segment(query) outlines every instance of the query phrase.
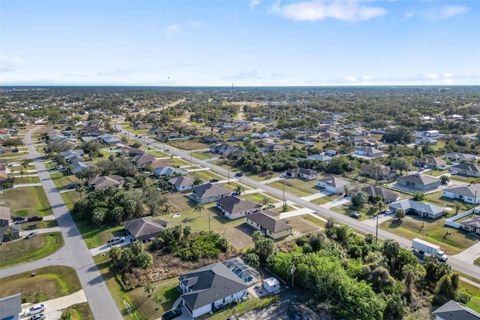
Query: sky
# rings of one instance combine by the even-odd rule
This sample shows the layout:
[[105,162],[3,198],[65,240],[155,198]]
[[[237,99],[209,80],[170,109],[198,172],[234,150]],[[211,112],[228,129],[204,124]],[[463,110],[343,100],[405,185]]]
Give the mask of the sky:
[[48,1],[0,0],[0,85],[116,85],[173,86],[189,85],[216,86],[371,85],[480,85],[480,0],[460,1],[438,0],[210,0],[123,0],[88,0],[76,1],[64,0]]

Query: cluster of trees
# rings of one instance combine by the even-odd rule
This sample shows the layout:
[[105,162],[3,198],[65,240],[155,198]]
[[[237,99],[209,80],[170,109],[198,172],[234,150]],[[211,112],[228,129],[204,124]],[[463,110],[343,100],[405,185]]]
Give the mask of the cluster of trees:
[[321,303],[328,308],[336,317],[348,320],[369,319],[401,320],[419,307],[418,300],[426,301],[433,295],[433,304],[440,304],[452,298],[463,302],[468,301],[469,295],[459,287],[458,275],[453,274],[449,265],[440,262],[434,257],[425,258],[424,263],[419,263],[415,255],[410,251],[401,247],[396,241],[388,240],[380,245],[372,235],[362,236],[354,232],[347,226],[338,224],[333,220],[328,220],[325,234],[311,234],[298,239],[286,246],[289,250],[276,250],[272,240],[266,241],[264,237],[259,235],[254,236],[255,248],[244,255],[244,260],[252,266],[265,265],[291,285],[298,287],[309,293],[316,304]]
[[184,227],[182,225],[178,225],[172,228],[166,228],[163,233],[152,242],[152,250],[157,250],[174,255],[185,261],[197,261],[200,259],[216,259],[221,253],[225,253],[228,251],[229,247],[228,241],[222,236],[214,232],[206,232],[192,233],[190,226]]
[[383,141],[390,143],[407,144],[411,143],[415,141],[415,138],[413,132],[409,128],[402,126],[397,126],[399,127],[390,128],[386,131],[382,138]]
[[129,220],[134,218],[139,217],[143,214],[143,201],[141,192],[137,191],[128,191],[121,189],[111,187],[90,192],[85,198],[80,200],[75,203],[72,213],[78,217],[86,220],[96,225],[116,225],[125,220]]
[[153,265],[153,258],[151,254],[145,250],[143,244],[139,241],[134,241],[130,246],[126,246],[122,247],[116,246],[112,247],[109,252],[110,262],[110,267],[113,271],[118,273],[123,274],[130,271],[134,268],[139,268],[146,269]]
[[299,164],[296,158],[299,152],[303,154],[299,149],[292,149],[290,150],[282,150],[269,153],[253,152],[246,152],[238,154],[234,153],[229,155],[229,160],[244,171],[255,173],[261,173],[267,171],[284,171],[290,168],[295,167]]

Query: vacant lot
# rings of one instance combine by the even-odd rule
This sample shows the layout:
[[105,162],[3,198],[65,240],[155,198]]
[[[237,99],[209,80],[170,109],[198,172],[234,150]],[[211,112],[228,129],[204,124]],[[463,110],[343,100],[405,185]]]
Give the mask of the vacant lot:
[[204,182],[209,181],[212,179],[222,180],[227,179],[209,170],[201,170],[199,171],[194,171],[189,173],[188,175],[193,178],[196,176],[204,181]]
[[88,303],[79,303],[81,304],[76,304],[65,309],[62,314],[63,317],[67,317],[67,315],[70,315],[70,319],[73,320],[94,320],[94,318],[89,306]]
[[285,186],[285,191],[290,194],[299,196],[301,197],[306,196],[320,192],[320,190],[315,187],[316,181],[317,180],[307,181],[299,179],[284,179],[280,180],[267,184],[282,191]]
[[124,235],[124,226],[106,227],[107,226],[99,227],[94,225],[87,221],[77,219],[73,214],[73,218],[84,240],[86,245],[89,249],[98,247],[106,244],[107,241],[111,239],[115,236],[119,236]]
[[319,231],[325,228],[325,222],[319,219],[308,214],[304,214],[306,215],[298,216],[286,219],[284,220],[292,226],[294,235],[298,235],[310,233]]
[[179,158],[173,157],[168,158],[170,159],[165,159],[157,160],[156,163],[163,166],[171,166],[175,167],[180,166],[189,166],[191,163]]
[[36,215],[44,216],[53,214],[50,204],[42,187],[40,186],[35,187],[25,187],[7,190],[0,194],[0,202],[11,208],[13,214],[21,216]]
[[270,173],[256,174],[247,174],[248,177],[254,180],[259,181],[263,181],[278,177],[281,174],[273,172],[268,172]]
[[76,202],[80,200],[80,193],[76,191],[70,191],[66,192],[62,192],[61,195],[61,196],[66,206],[71,210]]
[[18,175],[12,178],[14,178],[14,184],[27,184],[40,183],[40,179],[39,176],[22,176]]
[[444,218],[433,220],[420,218],[411,216],[407,216],[402,222],[394,221],[387,221],[381,224],[380,227],[385,230],[396,233],[407,238],[412,239],[417,237],[439,245],[449,254],[456,254],[476,243],[476,239],[469,236],[461,231],[451,228],[443,226],[445,220]]
[[75,175],[65,175],[61,172],[57,172],[50,175],[52,180],[54,183],[57,189],[62,189],[65,187],[69,185],[77,184],[79,182]]
[[245,194],[241,196],[241,198],[247,200],[259,203],[261,203],[263,202],[265,198],[269,201],[269,204],[273,204],[280,201],[280,200],[268,195],[260,193],[252,193],[248,194]]
[[40,259],[49,255],[61,248],[64,244],[63,239],[60,233],[56,232],[55,233],[41,234],[31,239],[20,239],[9,243],[5,243],[0,246],[0,268],[4,268],[8,266]]
[[166,157],[170,156],[166,153],[156,149],[151,149],[153,150],[147,150],[145,153],[153,156],[159,158]]
[[0,279],[1,284],[0,289],[0,296],[6,296],[21,292],[23,298],[28,302],[40,302],[56,298],[74,293],[81,289],[78,278],[74,269],[62,266],[51,266],[39,269]]
[[169,141],[168,144],[183,150],[189,150],[204,149],[209,147],[209,145],[195,140],[188,140],[186,141]]
[[206,152],[194,152],[192,153],[193,157],[197,158],[201,160],[205,160],[213,158],[219,156],[213,153],[209,152],[204,151]]

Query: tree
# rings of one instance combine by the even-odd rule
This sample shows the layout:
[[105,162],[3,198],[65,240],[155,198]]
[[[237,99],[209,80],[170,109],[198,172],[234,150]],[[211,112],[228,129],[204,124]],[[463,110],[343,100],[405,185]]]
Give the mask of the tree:
[[266,196],[264,196],[261,202],[262,205],[264,206],[268,206],[272,202],[270,197]]
[[153,187],[148,187],[143,193],[143,197],[145,205],[149,208],[151,216],[157,214],[162,206],[164,206],[167,201],[167,200],[160,191]]
[[162,306],[162,305],[166,300],[164,296],[160,294],[156,295],[153,299],[156,304],[157,304],[157,308],[155,309],[159,310],[157,309]]
[[448,185],[449,181],[450,183],[450,178],[448,176],[444,175],[443,174],[440,178],[442,185]]
[[238,195],[240,195],[244,193],[245,189],[246,188],[242,185],[238,185],[235,190],[235,193]]
[[435,295],[433,299],[433,303],[437,305],[441,305],[450,300],[456,299],[458,293],[459,287],[459,276],[457,272],[453,274],[447,274],[442,277],[439,281],[435,289]]
[[385,320],[402,320],[405,314],[405,309],[404,304],[400,296],[401,295],[395,294],[388,299],[387,304],[384,311],[383,318]]
[[259,256],[255,253],[251,252],[253,253],[249,253],[245,254],[243,258],[244,262],[254,268],[258,268],[260,265],[260,261]]
[[409,164],[405,159],[401,158],[395,158],[397,159],[393,159],[391,163],[391,168],[394,170],[399,170],[402,175],[403,173],[403,172],[408,170],[410,166],[409,165]]
[[154,288],[153,284],[149,281],[147,281],[144,286],[144,290],[146,294],[147,294],[149,298],[150,297],[154,291],[155,288]]
[[400,208],[399,208],[395,210],[395,218],[400,221],[401,221],[405,218],[406,214],[404,210]]
[[198,185],[202,184],[203,181],[202,180],[198,175],[194,175],[194,179],[193,183],[194,185]]
[[353,196],[352,197],[351,201],[353,206],[356,208],[363,208],[368,201],[368,196],[366,193],[362,192],[358,192]]
[[414,196],[414,200],[417,201],[421,201],[425,199],[425,194],[421,192],[416,192]]
[[402,126],[397,126],[399,127],[391,128],[387,129],[382,138],[383,141],[390,143],[396,143],[405,144],[412,143],[414,140],[414,136],[412,132],[409,128]]
[[205,210],[205,206],[203,204],[199,203],[198,202],[194,208],[194,212],[198,213],[201,216],[204,210]]
[[260,236],[257,234],[254,239],[255,244],[254,251],[258,256],[260,260],[261,261],[265,262],[268,258],[269,256],[275,252],[275,244],[273,240],[262,235]]

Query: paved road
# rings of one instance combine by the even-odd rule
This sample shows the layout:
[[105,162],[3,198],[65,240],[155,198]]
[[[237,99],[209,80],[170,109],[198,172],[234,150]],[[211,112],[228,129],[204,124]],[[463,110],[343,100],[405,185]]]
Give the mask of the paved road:
[[[93,314],[96,320],[123,319],[119,310],[110,294],[106,285],[93,260],[89,250],[86,246],[80,233],[69,212],[59,192],[56,188],[39,154],[36,150],[32,143],[31,136],[33,129],[25,135],[25,141],[40,177],[44,189],[51,205],[59,227],[64,239],[65,245],[61,250],[60,254],[57,253],[40,260],[0,271],[0,278],[9,274],[32,270],[36,266],[45,266],[50,264],[61,264],[73,267],[77,273]],[[47,259],[54,257],[54,262]]]
[[[375,226],[362,223],[357,220],[338,213],[329,209],[307,201],[297,196],[285,192],[285,199],[317,212],[317,214],[325,218],[335,218],[339,223],[348,225],[360,232],[364,233],[375,234]],[[227,176],[232,173],[222,167],[194,157],[190,157],[190,151],[183,150],[167,145],[165,148],[169,154],[190,160],[195,164],[208,168],[215,172],[224,176]],[[450,256],[448,262],[454,269],[480,280],[480,267],[464,261],[460,258],[456,256]],[[267,185],[247,177],[243,177],[238,180],[245,184],[256,189],[261,189],[266,192],[270,193],[281,199],[283,198],[283,191]],[[384,239],[392,239],[396,241],[402,246],[406,248],[411,248],[411,240],[383,230],[379,228],[378,233],[379,238]],[[163,149],[165,145],[149,138],[143,137],[141,139],[153,146],[159,149]],[[124,134],[131,134],[125,130],[121,126],[116,125]]]

